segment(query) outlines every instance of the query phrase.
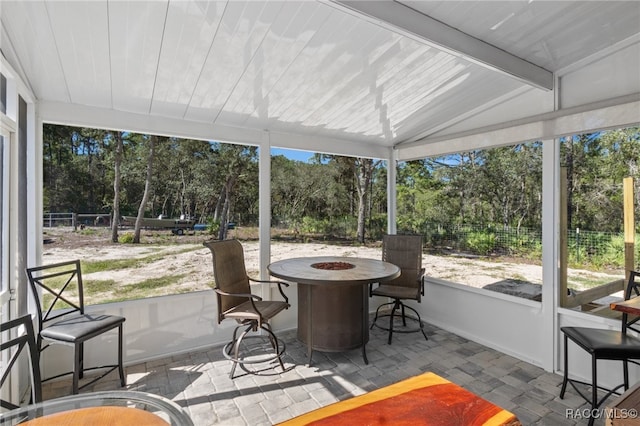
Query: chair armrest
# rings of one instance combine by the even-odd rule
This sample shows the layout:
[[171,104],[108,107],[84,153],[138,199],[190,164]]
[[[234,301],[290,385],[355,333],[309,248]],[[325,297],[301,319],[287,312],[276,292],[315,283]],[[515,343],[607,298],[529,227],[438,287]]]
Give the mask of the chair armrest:
[[217,288],[212,289],[218,294],[220,295],[237,297],[241,297],[249,299],[254,310],[262,317],[262,314],[255,304],[254,300],[262,301],[262,297],[252,294],[248,293],[231,293],[225,292]]
[[286,304],[287,303],[288,305],[288,298],[285,294],[282,288],[282,286],[289,287],[289,283],[288,283],[281,281],[262,280],[252,279],[254,278],[249,278],[250,281],[258,283],[263,283],[276,284],[278,285],[278,289]]
[[421,268],[419,274],[418,278],[420,282],[420,291],[422,296],[424,296],[424,281],[426,273],[426,272],[425,268]]
[[212,289],[220,295],[238,297],[242,297],[250,299],[253,303],[254,298],[255,299],[261,302],[262,298],[258,296],[253,294],[239,293],[238,294],[225,292],[217,288]]

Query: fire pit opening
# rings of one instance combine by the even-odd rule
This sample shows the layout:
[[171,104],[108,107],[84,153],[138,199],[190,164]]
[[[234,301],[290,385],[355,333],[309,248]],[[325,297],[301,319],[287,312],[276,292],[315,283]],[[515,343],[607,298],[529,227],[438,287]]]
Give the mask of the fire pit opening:
[[351,269],[355,267],[355,265],[347,262],[318,262],[320,263],[315,263],[311,265],[312,268],[326,270],[342,270]]

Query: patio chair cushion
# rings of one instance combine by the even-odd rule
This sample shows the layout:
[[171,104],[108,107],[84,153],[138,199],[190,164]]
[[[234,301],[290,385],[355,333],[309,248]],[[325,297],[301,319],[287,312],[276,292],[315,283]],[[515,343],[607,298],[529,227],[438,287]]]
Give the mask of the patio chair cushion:
[[42,338],[70,343],[79,342],[89,339],[116,327],[125,321],[124,317],[108,315],[77,314],[79,315],[67,316],[61,320],[43,329],[40,334]]
[[598,329],[586,327],[562,327],[561,329],[564,334],[589,353],[594,355],[599,359],[621,360],[632,358],[640,358],[640,338],[627,334],[625,334],[618,330],[614,330]]
[[405,299],[417,299],[421,288],[414,286],[413,288],[407,287],[381,284],[370,292],[373,295],[385,297]]
[[254,310],[251,302],[247,301],[235,307],[230,309],[224,313],[225,318],[230,318],[242,320],[268,321],[280,312],[288,308],[289,305],[285,302],[275,301],[255,301],[254,303],[259,312],[259,313]]

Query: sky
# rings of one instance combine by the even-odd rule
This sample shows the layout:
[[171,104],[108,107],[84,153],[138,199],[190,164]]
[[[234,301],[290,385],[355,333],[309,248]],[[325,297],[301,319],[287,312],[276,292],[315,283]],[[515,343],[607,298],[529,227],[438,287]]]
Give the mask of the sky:
[[314,156],[314,152],[308,151],[292,150],[288,149],[272,148],[271,153],[272,156],[283,155],[290,160],[294,160],[298,161],[307,162]]

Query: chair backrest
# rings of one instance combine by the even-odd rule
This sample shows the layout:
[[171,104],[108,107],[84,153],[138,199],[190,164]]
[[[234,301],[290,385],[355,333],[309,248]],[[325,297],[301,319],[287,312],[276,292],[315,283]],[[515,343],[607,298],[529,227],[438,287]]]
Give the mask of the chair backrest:
[[[30,316],[26,315],[19,318],[0,324],[0,333],[2,333],[0,348],[0,353],[5,354],[5,350],[8,355],[6,365],[3,365],[2,374],[0,377],[0,388],[9,377],[12,368],[21,355],[24,348],[28,348],[31,371],[31,382],[32,398],[34,403],[41,402],[42,398],[40,369],[39,362],[39,351],[36,345],[33,324]],[[16,404],[0,399],[0,407],[7,409],[14,409],[19,407]],[[20,334],[23,330],[24,327],[24,333]]]
[[393,285],[414,288],[420,288],[422,277],[424,271],[422,267],[422,235],[383,235],[382,260],[393,264],[397,266],[401,269],[401,275],[396,279],[383,283],[386,285]]
[[[225,240],[221,241],[208,241],[203,244],[210,249],[212,253],[214,282],[217,289],[227,293],[242,294],[249,294],[251,290],[248,276],[246,272],[243,248],[240,242],[236,240]],[[218,313],[219,321],[223,320],[223,314],[230,309],[235,307],[242,303],[247,301],[247,298],[220,295],[216,292],[218,304]]]
[[625,291],[625,301],[631,298],[640,296],[640,271],[635,271],[631,270],[629,273],[629,279]]
[[[48,322],[59,318],[67,314],[76,313],[84,314],[83,284],[79,259],[25,269],[38,308],[39,330]],[[39,289],[43,290],[41,296]]]

